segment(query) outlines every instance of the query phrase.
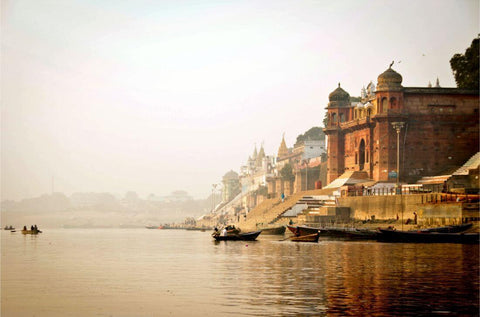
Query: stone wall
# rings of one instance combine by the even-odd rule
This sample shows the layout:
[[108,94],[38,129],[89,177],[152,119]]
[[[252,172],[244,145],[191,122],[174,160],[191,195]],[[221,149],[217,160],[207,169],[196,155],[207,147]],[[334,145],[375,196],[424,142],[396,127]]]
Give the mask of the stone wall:
[[342,197],[338,199],[339,206],[351,208],[351,215],[354,220],[371,220],[373,218],[377,220],[397,220],[397,215],[400,222],[403,218],[404,223],[408,219],[414,220],[414,212],[417,212],[417,220],[419,225],[438,225],[462,223],[462,202],[456,202],[452,201],[446,202],[442,202],[438,195],[436,198],[434,194],[413,194],[410,195],[372,196]]

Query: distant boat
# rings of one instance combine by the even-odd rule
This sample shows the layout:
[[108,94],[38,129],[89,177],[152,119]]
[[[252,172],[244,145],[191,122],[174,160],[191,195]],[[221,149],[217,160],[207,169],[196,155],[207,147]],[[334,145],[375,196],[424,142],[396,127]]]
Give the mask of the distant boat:
[[24,234],[35,234],[42,233],[42,231],[37,229],[33,229],[35,230],[23,230],[21,231],[23,235]]
[[282,235],[285,233],[286,227],[284,226],[280,226],[280,227],[262,228],[261,227],[262,234],[267,235]]
[[319,230],[320,229],[306,226],[295,226],[287,225],[287,227],[294,235],[299,236],[309,235],[314,234],[319,232]]
[[14,227],[10,225],[11,226],[5,226],[4,230],[15,230],[15,228]]
[[442,233],[438,232],[418,231],[417,232],[411,231],[400,231],[388,229],[379,229],[380,233],[378,236],[378,240],[384,242],[401,242],[424,243],[455,243],[474,244],[478,244],[479,242],[480,233]]
[[247,241],[251,241],[256,240],[256,238],[260,235],[262,231],[257,231],[249,232],[245,233],[231,234],[224,236],[221,235],[217,233],[212,234],[215,240],[220,241],[226,241],[230,240],[235,241],[242,240]]
[[144,226],[148,229],[161,229],[161,226]]
[[317,233],[307,235],[299,236],[294,236],[290,238],[291,241],[298,242],[318,242],[320,235],[318,231]]

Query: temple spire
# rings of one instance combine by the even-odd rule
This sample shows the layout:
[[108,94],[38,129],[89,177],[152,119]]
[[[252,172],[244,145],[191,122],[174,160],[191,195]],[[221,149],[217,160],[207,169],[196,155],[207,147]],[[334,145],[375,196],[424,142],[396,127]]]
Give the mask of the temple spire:
[[285,133],[283,133],[281,144],[278,151],[278,157],[283,157],[287,155],[288,155],[288,148],[287,148],[284,136],[285,136]]

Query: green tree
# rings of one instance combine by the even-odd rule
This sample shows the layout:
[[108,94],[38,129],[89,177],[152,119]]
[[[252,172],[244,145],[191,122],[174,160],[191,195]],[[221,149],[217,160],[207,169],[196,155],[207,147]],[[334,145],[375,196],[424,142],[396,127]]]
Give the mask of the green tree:
[[301,144],[302,143],[306,140],[323,140],[325,137],[323,130],[323,127],[313,127],[307,131],[303,134],[297,136],[296,142],[295,145]]
[[479,89],[479,36],[472,41],[472,42],[470,47],[466,49],[465,54],[455,54],[450,60],[450,65],[452,69],[455,80],[458,88],[469,89]]
[[295,178],[291,164],[287,163],[280,171],[280,175],[283,181],[293,181]]

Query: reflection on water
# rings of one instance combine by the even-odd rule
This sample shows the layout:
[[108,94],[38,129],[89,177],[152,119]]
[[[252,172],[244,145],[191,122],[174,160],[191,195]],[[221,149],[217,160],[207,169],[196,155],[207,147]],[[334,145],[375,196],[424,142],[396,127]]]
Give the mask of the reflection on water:
[[207,232],[171,230],[121,229],[59,229],[46,231],[38,236],[23,236],[17,233],[2,232],[2,307],[2,316],[22,316],[26,315],[47,316],[110,316],[202,316],[217,313],[224,314],[261,316],[334,315],[421,315],[442,314],[479,315],[479,251],[476,245],[433,244],[432,245],[321,240],[318,244],[282,241],[276,236],[261,236],[255,242],[237,241],[215,242]]

